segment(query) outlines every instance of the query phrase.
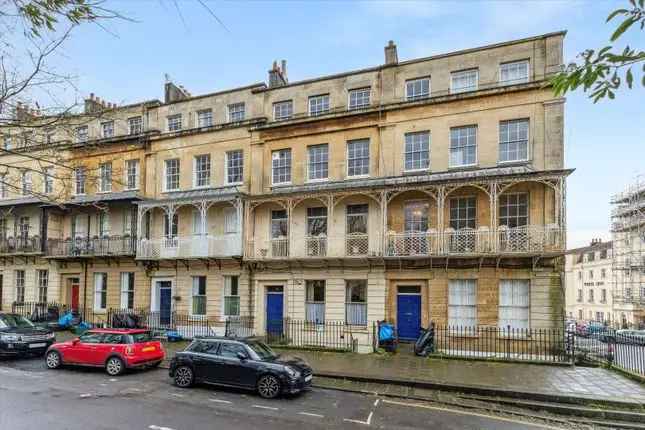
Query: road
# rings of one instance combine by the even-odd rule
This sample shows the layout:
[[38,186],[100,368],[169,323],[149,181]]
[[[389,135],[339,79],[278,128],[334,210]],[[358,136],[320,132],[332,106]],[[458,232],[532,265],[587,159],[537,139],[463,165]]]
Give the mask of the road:
[[113,379],[98,369],[68,368],[52,371],[46,369],[42,359],[0,360],[0,429],[25,430],[44,428],[51,430],[124,429],[142,430],[259,429],[312,429],[335,428],[358,429],[407,429],[430,428],[453,429],[539,429],[544,427],[511,419],[443,408],[427,403],[384,398],[371,395],[319,389],[315,388],[301,395],[270,401],[262,399],[254,394],[234,390],[201,386],[184,390],[173,387],[165,369],[133,372]]

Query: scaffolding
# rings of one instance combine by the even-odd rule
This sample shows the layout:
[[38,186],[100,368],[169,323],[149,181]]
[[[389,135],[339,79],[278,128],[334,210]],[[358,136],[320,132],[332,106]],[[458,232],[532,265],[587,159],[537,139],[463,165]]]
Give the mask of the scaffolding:
[[626,190],[611,197],[610,201],[613,206],[611,213],[611,227],[613,243],[613,250],[612,269],[614,285],[614,319],[625,327],[642,327],[645,323],[645,174],[636,177],[635,182],[629,185]]

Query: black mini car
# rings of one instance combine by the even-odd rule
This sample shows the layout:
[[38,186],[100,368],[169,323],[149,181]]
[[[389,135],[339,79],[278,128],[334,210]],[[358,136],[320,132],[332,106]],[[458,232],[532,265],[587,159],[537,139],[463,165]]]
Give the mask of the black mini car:
[[50,330],[35,326],[30,320],[18,314],[4,313],[0,313],[0,356],[35,355],[44,355],[50,345],[55,342],[55,334]]
[[263,398],[274,398],[281,394],[299,392],[309,387],[312,380],[312,371],[308,364],[301,359],[281,356],[275,353],[272,349],[257,338],[242,338],[205,337],[197,338],[183,351],[177,353],[170,363],[170,375],[178,387],[186,388],[197,382],[241,388],[257,391]]

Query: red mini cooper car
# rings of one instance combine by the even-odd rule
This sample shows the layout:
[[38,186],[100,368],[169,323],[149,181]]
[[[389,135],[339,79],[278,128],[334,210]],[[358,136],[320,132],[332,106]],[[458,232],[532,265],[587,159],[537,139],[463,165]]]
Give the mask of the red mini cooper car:
[[66,342],[56,343],[49,347],[46,354],[46,363],[48,368],[55,369],[63,365],[75,365],[99,367],[104,367],[107,373],[112,376],[119,375],[129,368],[156,367],[161,363],[165,356],[164,350],[160,342],[152,340],[149,331],[141,329],[92,329],[77,338]]

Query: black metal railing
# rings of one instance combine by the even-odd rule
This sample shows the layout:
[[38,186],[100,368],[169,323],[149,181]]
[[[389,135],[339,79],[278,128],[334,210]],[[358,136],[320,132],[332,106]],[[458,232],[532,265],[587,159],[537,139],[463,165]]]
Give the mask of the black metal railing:
[[341,351],[352,351],[356,349],[355,340],[353,334],[354,327],[348,325],[343,321],[325,321],[320,323],[286,318],[281,320],[271,321],[267,321],[266,334],[266,340],[270,345],[310,349],[334,350]]
[[42,252],[42,242],[40,236],[19,236],[13,237],[0,238],[0,254],[11,254],[34,253],[38,253]]
[[433,353],[438,355],[471,359],[485,359],[515,361],[555,362],[564,363],[571,363],[573,358],[572,353],[574,345],[574,339],[572,334],[560,329],[536,329],[504,327],[456,326],[444,326],[434,325],[434,345],[431,349]]
[[102,237],[85,238],[67,239],[49,239],[47,242],[47,255],[55,257],[103,256],[110,255],[135,255],[137,241],[136,236],[106,236]]
[[591,362],[614,367],[645,377],[645,337],[640,332],[608,329],[595,332],[569,332],[575,339],[573,352],[577,363]]
[[26,302],[20,303],[14,302],[12,305],[12,313],[18,314],[23,316],[35,323],[44,323],[57,322],[60,317],[67,309],[65,305],[55,302]]

